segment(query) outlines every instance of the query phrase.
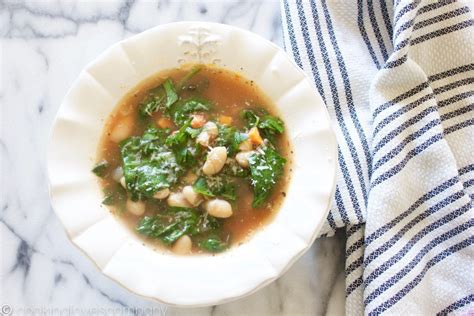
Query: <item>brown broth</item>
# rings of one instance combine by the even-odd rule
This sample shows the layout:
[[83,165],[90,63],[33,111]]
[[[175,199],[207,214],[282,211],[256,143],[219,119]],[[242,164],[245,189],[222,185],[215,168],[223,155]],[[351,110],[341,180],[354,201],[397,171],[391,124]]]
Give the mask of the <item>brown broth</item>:
[[[191,79],[190,84],[202,90],[202,97],[211,101],[214,105],[210,113],[216,116],[220,114],[232,117],[232,125],[238,128],[242,128],[244,123],[240,116],[240,112],[245,109],[263,108],[271,114],[281,118],[275,107],[259,88],[254,83],[235,73],[212,66],[202,66],[201,70]],[[233,207],[233,215],[223,221],[223,230],[230,236],[231,245],[238,245],[248,240],[254,232],[269,222],[277,212],[285,195],[286,188],[290,180],[291,158],[290,144],[286,132],[277,138],[277,150],[287,161],[283,175],[264,205],[257,209],[252,208],[253,192],[247,180],[237,178],[237,200]],[[170,78],[175,82],[179,82],[188,72],[192,65],[176,69],[163,71],[142,82],[123,98],[105,123],[103,134],[98,149],[98,161],[107,160],[111,166],[111,171],[120,165],[120,159],[119,146],[109,138],[115,126],[124,120],[134,121],[130,135],[141,135],[147,126],[139,122],[138,116],[139,105],[146,96],[149,90],[163,83],[166,78]],[[134,231],[138,222],[142,217],[135,216],[128,212],[119,211],[112,207],[108,207],[125,225]],[[148,200],[145,215],[155,215],[157,202]],[[136,234],[154,247],[163,250],[161,242]],[[103,188],[115,182],[109,174],[100,180]],[[161,116],[157,111],[153,116],[152,122],[157,122]],[[203,252],[194,245],[193,253]],[[176,192],[179,187],[171,189]],[[187,92],[183,92],[184,98]]]

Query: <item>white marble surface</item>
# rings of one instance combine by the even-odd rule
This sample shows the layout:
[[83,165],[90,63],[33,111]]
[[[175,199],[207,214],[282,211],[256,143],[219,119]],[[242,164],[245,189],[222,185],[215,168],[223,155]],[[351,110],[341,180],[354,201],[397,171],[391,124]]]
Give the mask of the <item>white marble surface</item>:
[[45,165],[45,156],[49,130],[59,105],[68,88],[84,66],[114,42],[162,23],[184,20],[202,20],[226,23],[249,29],[281,45],[282,41],[279,3],[274,1],[79,1],[16,1],[0,0],[0,110],[0,150],[1,180],[0,213],[0,307],[7,304],[19,315],[32,312],[57,315],[61,312],[71,315],[91,314],[110,315],[172,315],[176,314],[205,315],[339,315],[344,309],[343,267],[344,263],[344,237],[338,234],[334,237],[317,240],[309,252],[305,255],[279,280],[250,296],[228,304],[201,309],[183,309],[167,307],[135,295],[100,274],[94,265],[71,244],[50,206],[48,195]]

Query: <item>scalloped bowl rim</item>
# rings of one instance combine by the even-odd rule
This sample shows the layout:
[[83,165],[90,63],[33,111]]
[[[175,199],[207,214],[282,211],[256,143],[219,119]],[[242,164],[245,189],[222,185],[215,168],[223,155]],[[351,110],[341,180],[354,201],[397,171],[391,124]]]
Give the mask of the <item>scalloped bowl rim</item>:
[[[112,45],[84,68],[67,93],[56,116],[51,130],[47,158],[49,190],[53,208],[64,227],[70,240],[107,276],[135,294],[174,306],[198,307],[225,303],[253,293],[281,276],[299,258],[307,251],[317,236],[329,211],[336,184],[337,143],[324,102],[305,73],[275,44],[249,31],[223,24],[192,21],[165,24],[157,26]],[[257,232],[245,243],[216,256],[200,256],[180,257],[154,251],[144,245],[102,206],[94,206],[100,202],[99,186],[89,171],[93,164],[103,121],[125,93],[145,79],[162,70],[179,66],[179,62],[173,63],[189,36],[191,30],[197,30],[210,38],[210,56],[216,55],[215,61],[222,67],[235,71],[252,80],[273,100],[287,125],[294,152],[293,172],[287,196],[274,220]],[[137,57],[157,49],[158,42],[177,38],[177,33],[187,37],[168,52],[162,52],[162,46],[158,50],[169,67],[165,68],[155,65],[142,65]],[[162,267],[160,279],[134,277],[151,268]],[[190,265],[201,267],[211,286],[191,274]],[[189,291],[187,286],[174,283],[176,277],[187,273],[194,290]],[[110,73],[117,68],[129,82],[124,83]],[[321,176],[325,182],[312,185],[307,178],[311,176]],[[302,218],[296,219],[288,213],[289,208],[301,213]],[[81,149],[89,153],[87,157],[72,157],[71,152],[81,155]],[[236,42],[243,56],[234,56]],[[256,70],[236,66],[251,63]],[[228,275],[232,282],[219,282],[223,276]],[[313,161],[320,164],[320,168],[308,167]],[[112,236],[100,235],[103,230],[113,232]],[[219,263],[215,280],[211,274]],[[317,149],[306,146],[307,142],[313,142]],[[312,204],[316,204],[312,213],[307,210]],[[164,294],[163,287],[173,291]],[[110,247],[115,247],[112,254],[108,253]],[[156,285],[156,281],[163,281],[164,285]],[[82,213],[71,212],[74,208]],[[144,60],[151,63],[152,57]],[[270,58],[269,64],[263,64]],[[288,106],[297,107],[290,110]]]

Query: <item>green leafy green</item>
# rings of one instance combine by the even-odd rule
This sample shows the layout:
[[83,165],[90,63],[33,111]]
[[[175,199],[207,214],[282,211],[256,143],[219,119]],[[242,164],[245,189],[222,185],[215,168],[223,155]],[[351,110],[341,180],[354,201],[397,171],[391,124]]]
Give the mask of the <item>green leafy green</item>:
[[195,137],[196,139],[198,135],[199,135],[202,130],[202,128],[194,128],[188,127],[187,129],[186,127],[186,132],[190,137],[194,139]]
[[248,168],[245,168],[241,167],[235,159],[228,159],[222,171],[223,174],[235,177],[244,178],[250,175],[250,172]]
[[215,196],[212,191],[208,187],[206,179],[203,177],[199,177],[193,185],[193,187],[194,191],[208,197],[213,197]]
[[139,233],[152,238],[159,239],[166,244],[171,244],[185,234],[191,236],[199,233],[198,227],[199,221],[199,215],[196,211],[186,208],[170,208],[164,212],[159,213],[152,217],[146,216],[140,220],[136,228]]
[[189,118],[189,114],[201,111],[208,111],[211,107],[211,103],[207,100],[196,98],[188,98],[190,99],[181,100],[175,103],[171,110],[173,119],[176,125],[180,126],[186,122]]
[[234,153],[239,151],[239,145],[243,142],[248,139],[248,134],[236,131],[234,132],[233,138],[230,145],[230,150],[233,154]]
[[103,199],[102,204],[107,205],[112,205],[122,207],[125,203],[127,199],[127,192],[120,184],[116,183],[111,185],[110,185],[105,188],[104,191],[105,198]]
[[202,155],[202,148],[198,144],[191,142],[192,138],[195,134],[194,129],[190,128],[191,120],[188,119],[182,126],[179,130],[170,135],[166,140],[166,145],[170,147],[175,155],[178,164],[182,166],[190,167],[196,164],[199,160]]
[[218,243],[219,239],[218,234],[221,227],[220,220],[209,216],[205,213],[198,212],[192,209],[186,208],[169,207],[165,210],[160,212],[153,216],[146,216],[140,220],[135,229],[140,233],[151,238],[162,240],[161,241],[169,246],[183,235],[196,236],[199,240],[204,241],[215,239],[209,245],[202,248],[208,251],[215,252],[219,249],[225,250],[223,242]]
[[241,112],[241,116],[246,122],[246,126],[249,128],[253,127],[258,125],[259,120],[259,116],[252,110],[244,110]]
[[218,235],[212,234],[207,237],[207,238],[203,239],[198,242],[198,246],[202,249],[213,253],[221,252],[225,250],[229,247],[228,243],[221,240],[221,239]]
[[266,146],[255,154],[249,157],[249,164],[251,175],[251,182],[254,192],[253,208],[261,206],[271,193],[271,191],[281,175],[282,175],[286,159],[279,155],[278,152],[269,146]]
[[141,103],[139,112],[143,116],[151,116],[155,112],[159,110],[163,110],[168,109],[178,100],[178,96],[175,88],[172,81],[168,78],[163,84],[151,90],[145,101]]
[[177,146],[182,146],[186,144],[187,144],[190,135],[187,131],[187,130],[190,126],[191,120],[187,120],[180,128],[180,129],[174,132],[169,136],[167,137],[166,141],[166,145],[170,147]]
[[247,122],[246,126],[249,128],[256,126],[260,131],[262,133],[263,137],[268,139],[274,143],[276,135],[283,133],[285,129],[283,121],[279,118],[274,116],[269,115],[264,109],[258,109],[256,110],[244,110],[242,113],[242,117]]
[[216,139],[216,146],[225,146],[228,152],[228,156],[232,156],[236,154],[239,150],[239,145],[248,138],[247,134],[240,132],[234,127],[225,125],[217,124],[218,128],[218,135]]
[[164,103],[165,95],[164,89],[161,85],[160,87],[163,92],[156,96],[152,95],[149,95],[140,105],[139,112],[142,117],[145,117],[150,116],[155,112],[159,110]]
[[107,173],[109,165],[108,161],[104,160],[101,161],[95,165],[92,171],[96,176],[100,177],[104,177]]
[[167,79],[163,84],[164,89],[166,94],[166,103],[165,105],[168,110],[178,99],[178,96],[174,87],[173,82],[169,79]]
[[121,142],[120,147],[122,162],[122,166],[127,185],[127,189],[131,193],[131,197],[134,201],[148,197],[152,197],[154,193],[161,189],[168,188],[177,182],[179,177],[185,170],[177,163],[177,159],[174,153],[168,147],[164,145],[165,140],[170,130],[160,129],[149,127],[141,137],[137,136],[131,137]]
[[195,65],[197,66],[192,67],[190,71],[181,79],[177,86],[177,90],[181,90],[198,72],[202,69],[201,66]]
[[206,213],[201,213],[201,216],[196,230],[198,234],[203,235],[207,233],[212,233],[210,232],[216,233],[218,232],[222,225],[222,219],[220,219],[210,216]]
[[279,133],[283,133],[285,129],[283,121],[279,118],[270,115],[266,115],[261,118],[261,119],[258,125],[258,128],[271,133],[275,134]]
[[224,146],[228,149],[233,141],[234,135],[236,131],[235,127],[220,124],[216,124],[218,128],[218,134],[215,141],[217,147],[218,146]]
[[192,188],[197,192],[205,196],[210,197],[220,196],[228,200],[235,201],[237,197],[235,190],[235,185],[230,177],[222,174],[217,175],[202,177],[197,179]]

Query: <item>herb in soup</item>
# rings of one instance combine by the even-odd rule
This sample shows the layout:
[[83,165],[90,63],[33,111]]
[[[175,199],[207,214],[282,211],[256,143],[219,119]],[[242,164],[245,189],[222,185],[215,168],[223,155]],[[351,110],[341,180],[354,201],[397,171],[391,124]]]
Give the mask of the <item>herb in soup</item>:
[[99,161],[91,171],[100,178],[104,188],[103,204],[108,206],[140,235],[153,244],[168,247],[177,254],[197,253],[201,252],[216,253],[226,250],[233,244],[241,242],[274,214],[284,194],[283,190],[288,180],[288,142],[283,121],[277,116],[271,104],[254,85],[235,73],[202,65],[196,65],[188,70],[178,69],[162,73],[140,85],[120,103],[117,109],[108,120],[99,150]]

